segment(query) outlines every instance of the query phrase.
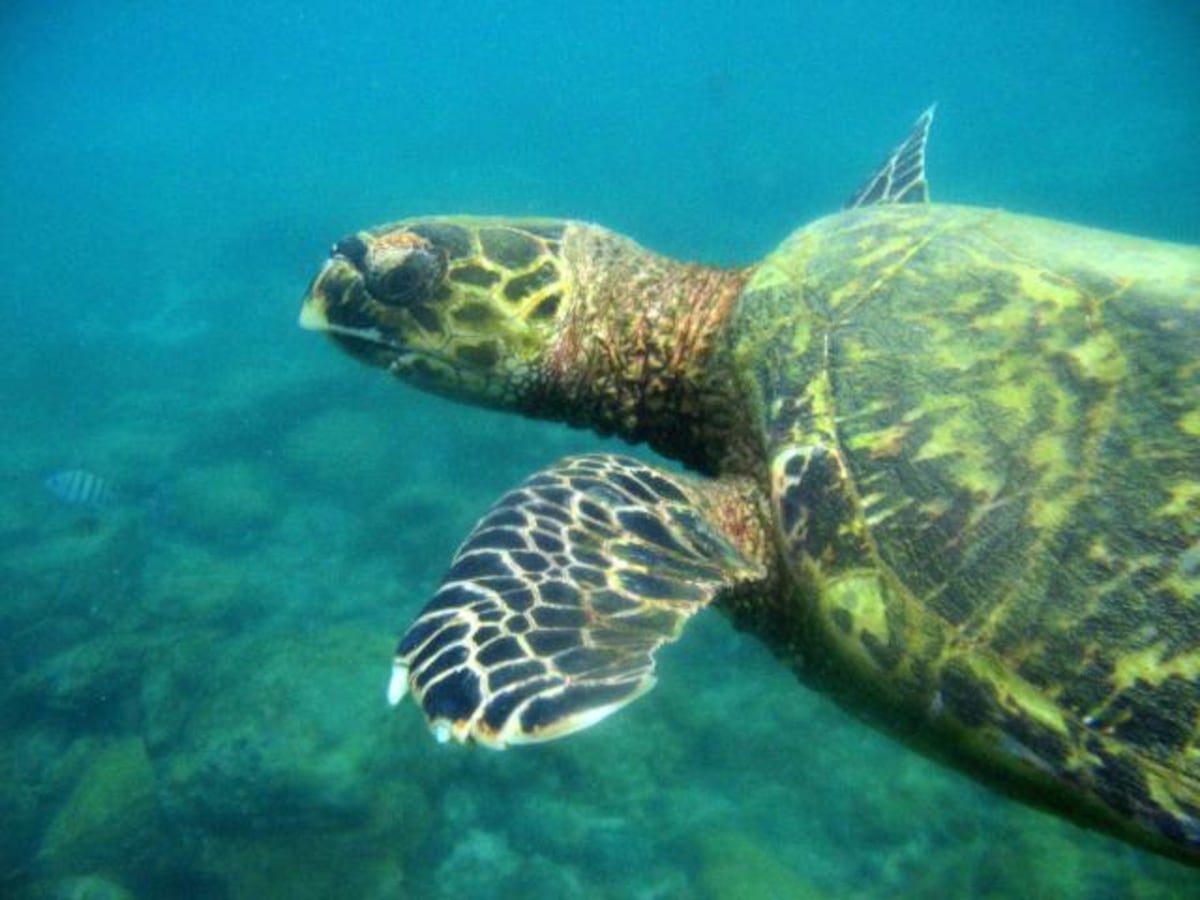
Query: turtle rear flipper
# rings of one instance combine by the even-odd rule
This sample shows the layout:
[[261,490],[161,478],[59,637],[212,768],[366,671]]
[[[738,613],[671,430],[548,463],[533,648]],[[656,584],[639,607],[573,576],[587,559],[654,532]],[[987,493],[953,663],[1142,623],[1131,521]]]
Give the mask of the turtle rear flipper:
[[911,203],[923,203],[929,200],[928,184],[925,175],[926,148],[930,128],[936,107],[936,103],[925,110],[918,118],[908,136],[892,152],[880,167],[865,181],[843,207],[849,209],[880,204]]
[[689,616],[738,584],[762,578],[765,570],[727,535],[721,523],[754,519],[745,491],[670,474],[631,458],[590,454],[566,459],[536,474],[495,504],[459,549],[440,588],[399,643],[388,695],[394,705],[410,689],[438,738],[496,746],[555,738],[590,726],[653,687],[654,651],[676,637]]

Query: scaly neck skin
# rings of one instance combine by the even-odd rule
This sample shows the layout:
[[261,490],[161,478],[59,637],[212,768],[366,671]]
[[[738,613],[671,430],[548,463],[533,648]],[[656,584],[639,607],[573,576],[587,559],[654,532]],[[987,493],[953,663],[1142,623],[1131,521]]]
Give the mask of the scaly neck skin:
[[616,434],[632,442],[648,442],[655,450],[710,475],[729,470],[731,457],[750,456],[754,449],[733,446],[753,431],[742,420],[745,411],[736,393],[735,378],[719,350],[721,333],[750,270],[726,270],[675,261],[649,252],[629,240],[604,229],[573,225],[564,242],[564,258],[572,270],[576,287],[555,344],[547,358],[544,393],[537,401],[540,415],[551,414],[577,426],[591,427],[602,434]]

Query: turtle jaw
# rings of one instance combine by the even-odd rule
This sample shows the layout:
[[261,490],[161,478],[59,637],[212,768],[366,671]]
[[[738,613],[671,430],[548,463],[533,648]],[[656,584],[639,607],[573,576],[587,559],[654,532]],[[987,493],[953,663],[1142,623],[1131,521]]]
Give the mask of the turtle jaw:
[[485,345],[473,354],[468,342],[457,342],[445,334],[440,322],[427,321],[428,332],[408,321],[408,310],[392,308],[376,299],[362,271],[353,261],[335,253],[323,266],[304,297],[299,316],[299,327],[327,334],[346,353],[373,367],[383,369],[401,380],[428,392],[481,406],[508,409],[514,408],[518,391],[516,383],[527,377],[518,363],[508,372],[499,350],[489,354]]
[[368,308],[370,300],[363,277],[353,264],[337,255],[326,261],[304,297],[299,317],[299,324],[302,328],[396,347],[396,342],[384,335]]
[[360,272],[348,260],[335,256],[326,261],[303,299],[298,323],[303,329],[325,333],[351,355],[375,367],[390,368],[397,359],[407,355],[405,345],[385,331],[371,309],[372,302]]
[[331,259],[325,262],[303,299],[298,322],[301,328],[312,331],[329,332],[331,324],[329,320],[327,309],[327,302],[322,284],[328,272],[337,265],[337,260]]

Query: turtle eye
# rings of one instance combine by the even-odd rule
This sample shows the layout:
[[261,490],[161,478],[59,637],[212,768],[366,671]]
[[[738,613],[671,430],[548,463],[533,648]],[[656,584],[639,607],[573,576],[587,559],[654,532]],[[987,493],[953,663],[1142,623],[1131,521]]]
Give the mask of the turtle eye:
[[408,306],[428,299],[446,275],[447,267],[445,257],[435,249],[422,247],[412,249],[388,260],[389,265],[374,267],[368,272],[368,286],[372,294],[382,303],[393,306]]
[[352,235],[338,241],[331,249],[331,255],[344,258],[358,268],[362,268],[365,262],[367,251],[367,246],[359,237]]

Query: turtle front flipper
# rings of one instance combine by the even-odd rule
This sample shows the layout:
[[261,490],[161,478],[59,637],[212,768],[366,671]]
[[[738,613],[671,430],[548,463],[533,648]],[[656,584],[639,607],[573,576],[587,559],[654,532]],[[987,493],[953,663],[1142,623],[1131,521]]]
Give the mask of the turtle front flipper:
[[500,499],[478,524],[457,553],[439,589],[399,643],[388,695],[394,705],[410,689],[439,740],[472,741],[494,747],[555,738],[592,725],[653,687],[654,651],[676,637],[687,619],[724,592],[764,577],[762,533],[753,486],[738,482],[704,482],[668,473],[626,456],[590,455],[568,458],[536,474]]

